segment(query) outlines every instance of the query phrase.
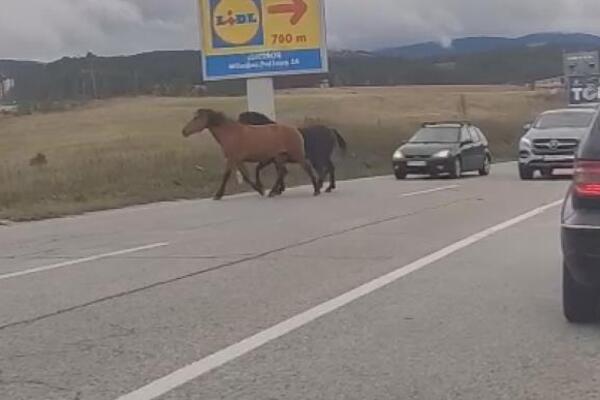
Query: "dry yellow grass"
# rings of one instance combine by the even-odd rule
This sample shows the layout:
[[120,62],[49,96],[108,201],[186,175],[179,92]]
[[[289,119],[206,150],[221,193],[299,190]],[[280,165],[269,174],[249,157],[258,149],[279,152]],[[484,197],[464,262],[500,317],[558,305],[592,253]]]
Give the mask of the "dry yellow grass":
[[[218,147],[209,135],[198,136],[186,141],[179,132],[197,107],[208,107],[224,111],[233,116],[244,110],[244,100],[239,98],[136,98],[95,102],[83,108],[59,113],[0,118],[0,218],[17,220],[49,217],[155,201],[206,196],[213,192],[220,177],[222,162]],[[514,87],[498,86],[458,87],[436,87],[352,88],[320,90],[310,89],[279,92],[277,99],[279,119],[299,126],[309,120],[317,120],[339,128],[350,144],[350,157],[340,161],[340,177],[347,178],[385,173],[389,172],[389,157],[394,148],[414,131],[422,121],[457,118],[461,93],[465,95],[469,118],[480,124],[490,139],[493,151],[501,158],[512,156],[521,125],[544,109],[559,105],[560,98],[544,92],[533,92]],[[44,166],[30,166],[29,162],[37,153],[44,153],[49,163]],[[291,178],[298,183],[298,175]]]

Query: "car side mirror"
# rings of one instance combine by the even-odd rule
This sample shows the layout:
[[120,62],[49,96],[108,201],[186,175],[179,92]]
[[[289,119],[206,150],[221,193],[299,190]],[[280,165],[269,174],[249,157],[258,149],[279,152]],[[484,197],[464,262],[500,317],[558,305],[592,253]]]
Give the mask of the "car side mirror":
[[523,128],[524,132],[528,132],[532,127],[532,123],[528,123],[523,126]]

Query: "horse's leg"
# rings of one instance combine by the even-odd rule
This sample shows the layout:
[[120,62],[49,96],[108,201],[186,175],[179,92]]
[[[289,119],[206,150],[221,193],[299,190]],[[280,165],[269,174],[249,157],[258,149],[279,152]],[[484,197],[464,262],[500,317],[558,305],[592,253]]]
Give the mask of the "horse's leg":
[[257,165],[255,173],[256,179],[256,184],[258,188],[264,192],[264,186],[261,180],[261,171],[269,165],[275,162],[273,161],[275,160],[271,160],[266,162],[261,162]]
[[285,178],[289,172],[284,163],[283,165],[282,163],[283,173],[283,177],[280,181],[278,191],[280,195],[284,193],[286,191]]
[[258,187],[250,178],[250,174],[248,173],[248,169],[244,163],[238,163],[237,168],[245,182],[252,187],[252,189],[256,190],[261,196],[265,196],[265,191]]
[[323,187],[325,179],[327,176],[327,168],[326,168],[322,166],[317,167],[319,168],[314,168],[318,175],[318,181],[317,181],[319,189],[321,190]]
[[336,187],[335,166],[331,160],[328,161],[328,165],[330,180],[330,185],[326,191],[327,193],[331,193],[332,191],[336,189]]
[[317,185],[320,191],[322,190],[327,173],[325,166],[327,164],[322,161],[324,159],[318,153],[313,151],[312,156],[308,158],[313,171],[316,173]]
[[310,163],[308,160],[304,160],[300,162],[301,165],[304,170],[309,176],[313,185],[314,191],[314,195],[316,196],[320,195],[320,191],[321,189],[319,186],[316,178]]
[[220,200],[223,198],[227,184],[231,176],[233,170],[232,165],[232,164],[229,160],[227,163],[225,172],[223,177],[221,186],[217,192],[214,197],[214,200]]
[[286,169],[285,161],[282,160],[279,165],[277,169],[278,173],[278,177],[273,189],[273,196],[275,196],[282,195],[285,190],[285,179],[289,172],[287,168]]
[[245,182],[248,184],[256,191],[262,196],[264,196],[264,189],[250,180],[248,171],[246,167],[243,163],[238,163],[237,168],[240,172]]
[[280,181],[280,183],[278,191],[280,195],[284,193],[286,190],[285,178],[286,178],[289,172],[286,166],[285,161],[281,166],[283,173],[283,175]]
[[281,182],[279,190],[280,194],[283,194],[286,190],[287,189],[286,186],[284,178]]
[[283,184],[287,170],[285,167],[285,161],[282,156],[278,156],[274,161],[276,166],[277,174],[277,178],[269,195],[269,197],[274,197],[281,194],[281,188]]
[[[276,194],[280,195],[284,193],[286,189],[285,182],[285,176],[287,176],[288,172],[287,168],[285,166],[285,161],[282,160],[278,168],[276,160],[271,160],[271,161],[263,166],[263,168],[273,163],[276,165],[276,169],[278,174],[277,177],[276,183],[278,183],[276,190]],[[283,178],[279,179],[280,168],[282,172],[283,170]],[[257,173],[258,175],[258,170]]]

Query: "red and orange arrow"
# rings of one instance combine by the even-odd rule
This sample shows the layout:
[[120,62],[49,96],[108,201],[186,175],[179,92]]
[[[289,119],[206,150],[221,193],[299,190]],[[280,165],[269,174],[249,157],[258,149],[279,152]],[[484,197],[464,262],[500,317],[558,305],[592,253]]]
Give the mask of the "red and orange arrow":
[[273,5],[268,7],[268,14],[292,14],[290,21],[292,25],[297,25],[306,13],[308,9],[308,6],[304,0],[291,0],[291,3],[285,3]]

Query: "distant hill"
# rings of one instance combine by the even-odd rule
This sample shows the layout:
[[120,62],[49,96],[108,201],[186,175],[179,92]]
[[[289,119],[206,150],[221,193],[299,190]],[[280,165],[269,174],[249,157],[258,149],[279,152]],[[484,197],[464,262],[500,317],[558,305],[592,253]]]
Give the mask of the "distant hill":
[[33,69],[43,67],[42,63],[30,61],[8,60],[0,60],[0,71],[6,74],[13,75],[24,69]]
[[[537,34],[515,39],[499,38],[468,38],[456,40],[451,48],[447,49],[432,43],[371,52],[363,51],[331,51],[329,80],[335,86],[378,86],[424,84],[521,84],[562,75],[562,55],[564,50],[583,50],[600,49],[600,37],[582,34]],[[19,102],[44,102],[58,100],[83,100],[95,97],[102,98],[136,95],[237,95],[245,93],[245,82],[238,80],[202,83],[200,53],[196,51],[158,51],[128,56],[100,57],[89,53],[86,57],[64,58],[47,64],[23,61],[0,60],[0,72],[15,79],[16,85],[11,94]],[[278,88],[317,86],[324,75],[279,77],[274,82]]]
[[561,33],[538,33],[517,38],[495,37],[469,37],[454,40],[451,45],[446,47],[436,42],[429,42],[405,46],[380,49],[374,52],[378,55],[414,59],[448,57],[486,52],[514,49],[521,49],[534,47],[547,46],[559,47],[565,50],[578,51],[600,48],[600,37],[595,35],[575,33],[571,34]]

